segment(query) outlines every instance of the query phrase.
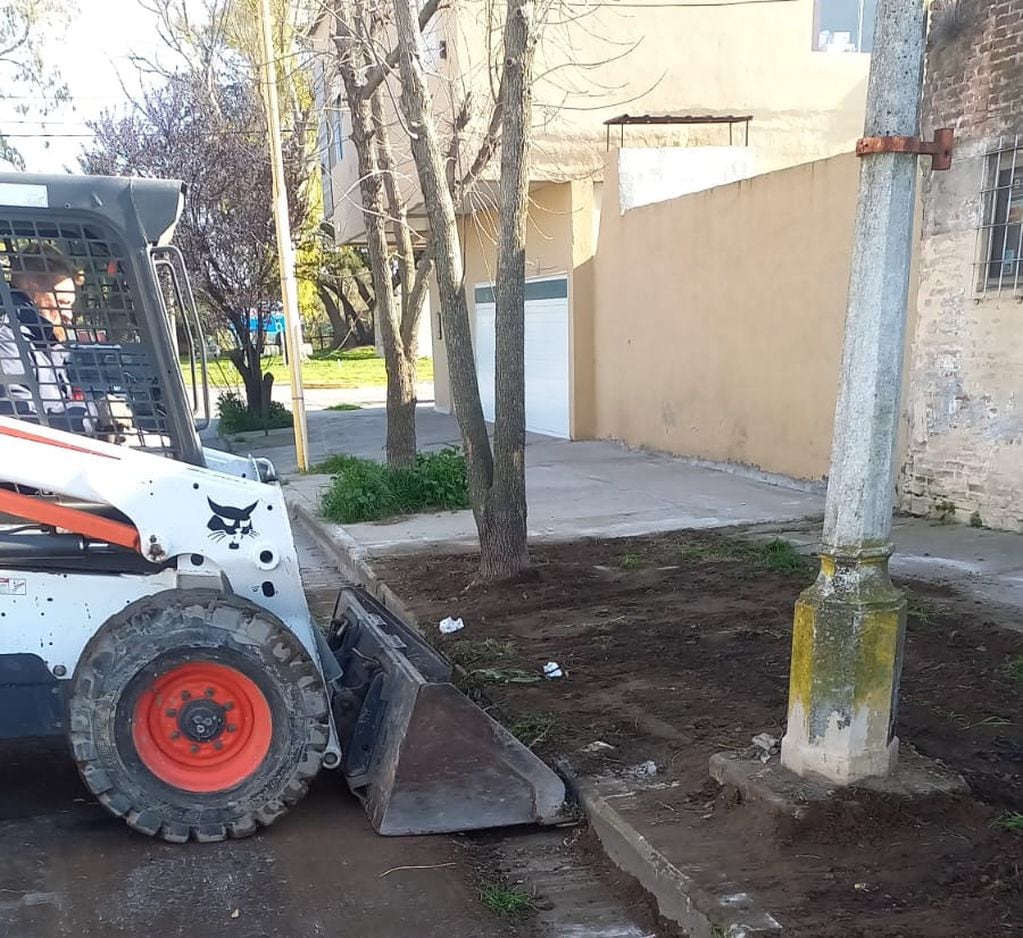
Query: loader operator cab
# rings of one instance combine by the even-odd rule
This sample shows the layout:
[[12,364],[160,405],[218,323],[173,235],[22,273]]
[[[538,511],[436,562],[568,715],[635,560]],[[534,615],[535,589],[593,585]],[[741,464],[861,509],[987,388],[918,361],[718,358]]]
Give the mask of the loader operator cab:
[[203,448],[198,434],[210,424],[210,414],[205,335],[181,253],[170,241],[184,204],[185,186],[178,181],[113,177],[0,174],[0,414],[152,452],[237,475],[271,481],[274,470],[266,463]]

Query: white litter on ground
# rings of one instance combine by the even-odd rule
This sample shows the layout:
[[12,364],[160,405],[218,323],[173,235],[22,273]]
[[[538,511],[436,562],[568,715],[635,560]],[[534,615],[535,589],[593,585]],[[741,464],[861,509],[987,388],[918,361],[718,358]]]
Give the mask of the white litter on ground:
[[461,618],[455,619],[447,617],[439,623],[439,631],[443,634],[450,634],[459,631],[464,628],[464,623]]
[[544,667],[543,672],[545,677],[549,679],[555,679],[564,677],[564,671],[558,663],[550,660]]

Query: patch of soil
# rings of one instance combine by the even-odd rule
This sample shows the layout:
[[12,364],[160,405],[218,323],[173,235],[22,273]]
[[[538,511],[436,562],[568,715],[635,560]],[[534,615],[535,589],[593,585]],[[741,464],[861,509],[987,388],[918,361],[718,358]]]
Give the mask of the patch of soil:
[[[793,830],[740,805],[707,779],[708,757],[721,749],[746,749],[753,734],[765,731],[780,738],[784,731],[793,602],[813,571],[786,575],[734,557],[718,534],[682,532],[624,540],[591,540],[533,547],[534,575],[509,584],[477,584],[477,557],[471,554],[404,556],[373,561],[378,573],[409,605],[432,641],[462,666],[507,723],[546,757],[567,759],[585,773],[615,773],[653,759],[667,788],[649,802],[649,821],[743,882],[792,935],[979,938],[1023,932],[1023,836],[990,826],[1001,812],[1023,809],[1023,688],[1007,670],[1008,661],[1023,653],[1023,635],[1006,627],[1019,624],[1015,613],[979,604],[945,587],[909,583],[910,603],[898,730],[900,739],[961,773],[971,786],[972,798],[905,803],[858,791],[842,795]],[[439,636],[437,622],[448,615],[465,619],[464,631]],[[550,660],[567,670],[565,679],[531,681]]]

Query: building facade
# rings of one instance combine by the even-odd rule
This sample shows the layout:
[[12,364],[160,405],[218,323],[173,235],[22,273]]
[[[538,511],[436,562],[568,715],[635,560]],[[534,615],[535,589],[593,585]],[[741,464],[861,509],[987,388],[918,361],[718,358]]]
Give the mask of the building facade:
[[928,52],[922,133],[929,136],[939,127],[953,127],[957,136],[952,168],[944,172],[924,172],[922,195],[923,217],[916,330],[909,365],[910,382],[906,402],[908,449],[900,484],[900,504],[911,512],[1023,532],[1023,168],[1023,0],[990,0],[982,5],[958,0],[935,8]]

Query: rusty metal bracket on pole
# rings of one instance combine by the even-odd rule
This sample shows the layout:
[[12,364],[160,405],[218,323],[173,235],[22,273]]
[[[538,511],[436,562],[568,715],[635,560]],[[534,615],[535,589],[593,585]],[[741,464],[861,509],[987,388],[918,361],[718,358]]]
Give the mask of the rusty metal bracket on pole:
[[904,153],[931,156],[931,169],[935,171],[947,170],[951,167],[954,137],[954,129],[944,128],[935,131],[934,138],[932,142],[922,141],[918,137],[902,136],[890,136],[864,137],[857,141],[855,152],[858,157],[882,153]]

